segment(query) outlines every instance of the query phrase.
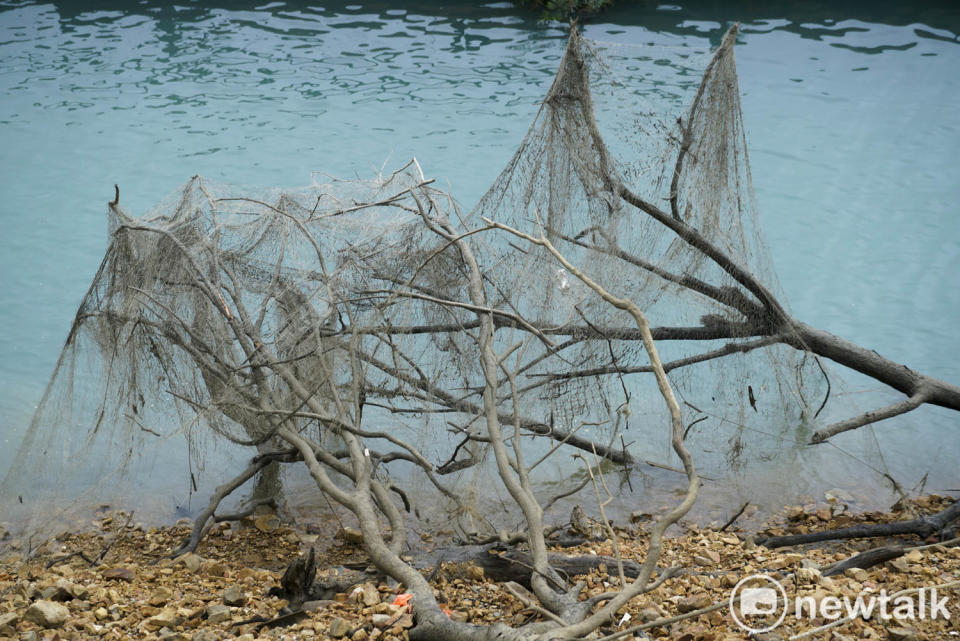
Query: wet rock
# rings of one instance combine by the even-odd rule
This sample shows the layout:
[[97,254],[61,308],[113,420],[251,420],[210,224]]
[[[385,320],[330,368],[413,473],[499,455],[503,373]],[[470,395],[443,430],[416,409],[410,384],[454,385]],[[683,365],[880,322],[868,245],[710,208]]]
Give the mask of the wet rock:
[[351,625],[346,620],[341,617],[337,617],[331,624],[328,630],[329,635],[334,638],[341,638],[347,635],[351,629]]
[[231,619],[231,609],[227,606],[218,604],[207,607],[206,612],[207,622],[211,624],[216,624]]
[[229,606],[243,606],[246,602],[247,598],[239,585],[234,585],[225,589],[222,594],[223,603]]
[[44,600],[40,600],[33,603],[25,612],[23,616],[23,620],[33,622],[44,628],[57,628],[63,625],[70,616],[70,612],[68,608],[62,604]]

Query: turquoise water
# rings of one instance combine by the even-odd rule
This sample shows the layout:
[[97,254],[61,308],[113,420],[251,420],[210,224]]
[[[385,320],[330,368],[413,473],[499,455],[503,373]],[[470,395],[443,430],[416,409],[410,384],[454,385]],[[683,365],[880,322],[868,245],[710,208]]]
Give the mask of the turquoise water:
[[[193,174],[258,186],[306,184],[314,172],[366,177],[417,156],[427,173],[447,184],[467,208],[478,198],[506,163],[537,110],[564,48],[565,32],[505,3],[359,2],[311,6],[279,2],[264,4],[225,3],[223,8],[160,4],[0,2],[0,323],[0,475],[6,469],[52,369],[75,311],[107,247],[105,206],[118,182],[124,207],[142,213]],[[708,4],[625,3],[586,24],[584,34],[639,58],[684,47],[702,58],[732,20],[744,22],[737,56],[754,179],[770,251],[789,305],[798,317],[930,374],[960,383],[956,327],[960,311],[960,115],[960,9],[949,3],[920,10],[900,4],[868,3],[841,13],[809,4],[801,10],[771,3],[721,11]],[[879,483],[873,470],[888,471],[910,487],[929,471],[928,489],[959,488],[957,417],[944,410],[925,409],[835,442],[843,451],[792,456],[804,481],[779,481],[783,494],[863,477]],[[684,83],[679,70],[662,65],[658,79],[667,86]],[[852,397],[867,385],[851,376],[843,391]],[[657,92],[638,70],[636,92]]]

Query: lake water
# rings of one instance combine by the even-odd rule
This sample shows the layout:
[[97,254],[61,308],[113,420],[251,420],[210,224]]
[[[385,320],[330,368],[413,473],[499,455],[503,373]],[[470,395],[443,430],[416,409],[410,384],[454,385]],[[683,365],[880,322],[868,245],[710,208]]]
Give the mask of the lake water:
[[[565,44],[565,31],[507,3],[424,2],[225,3],[225,9],[145,2],[79,3],[0,2],[0,376],[0,477],[9,464],[52,370],[75,311],[107,247],[105,206],[118,182],[126,210],[143,213],[194,173],[233,183],[262,186],[307,184],[313,172],[366,177],[417,155],[427,174],[446,182],[465,207],[472,205],[500,171],[525,133],[552,78]],[[743,21],[737,56],[754,179],[770,251],[788,303],[798,317],[934,376],[960,383],[957,321],[960,315],[960,9],[955,3],[864,3],[833,11],[827,4],[745,3],[746,8],[718,10],[713,2],[667,4],[625,2],[585,24],[583,34],[639,58],[685,46],[704,58],[732,21]],[[814,452],[789,453],[790,466],[773,460],[748,483],[769,483],[768,502],[786,501],[836,484],[878,488],[887,472],[909,489],[928,473],[927,490],[958,488],[958,416],[945,410],[927,408],[838,439]],[[853,396],[868,385],[851,375],[844,391]],[[660,71],[668,84],[679,71],[667,65]]]

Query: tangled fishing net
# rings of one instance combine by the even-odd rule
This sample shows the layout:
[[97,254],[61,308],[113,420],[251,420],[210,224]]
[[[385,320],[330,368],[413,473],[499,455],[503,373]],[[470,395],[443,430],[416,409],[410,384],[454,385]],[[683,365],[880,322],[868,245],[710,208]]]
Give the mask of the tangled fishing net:
[[[72,525],[99,504],[124,505],[169,516],[194,512],[213,487],[238,474],[255,457],[273,457],[273,468],[293,459],[277,437],[278,425],[292,426],[325,449],[331,470],[347,473],[338,430],[357,425],[375,463],[375,477],[393,480],[413,513],[440,499],[462,532],[492,530],[511,515],[491,516],[502,492],[491,476],[483,424],[478,312],[495,309],[495,349],[501,356],[497,408],[508,437],[530,466],[560,445],[594,456],[594,450],[628,472],[647,457],[669,462],[668,418],[631,316],[604,302],[543,249],[486,226],[486,218],[547,239],[612,294],[635,301],[650,319],[672,382],[680,395],[700,469],[714,470],[772,454],[812,416],[823,397],[823,377],[811,358],[771,337],[757,310],[758,295],[656,216],[661,214],[697,232],[775,293],[778,288],[760,236],[742,122],[731,34],[708,65],[691,107],[676,121],[615,114],[627,94],[595,50],[574,31],[558,72],[531,128],[507,167],[469,214],[425,177],[416,161],[387,176],[254,193],[195,177],[147,215],[136,219],[112,204],[109,247],[70,331],[55,371],[1,492],[6,518],[34,534]],[[566,456],[551,456],[533,470],[545,499],[581,481],[583,467]],[[463,236],[481,267],[486,304],[471,299],[466,258],[452,239]],[[240,492],[277,496],[278,478],[264,470]],[[697,433],[709,433],[720,451],[697,450]],[[651,216],[632,194],[659,212]]]

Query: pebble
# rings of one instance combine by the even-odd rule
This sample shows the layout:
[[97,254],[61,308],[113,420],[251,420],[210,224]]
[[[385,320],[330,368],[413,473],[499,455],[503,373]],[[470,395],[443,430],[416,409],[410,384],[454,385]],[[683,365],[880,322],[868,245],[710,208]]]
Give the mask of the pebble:
[[231,619],[231,609],[224,605],[214,605],[208,606],[206,610],[207,621],[212,624],[219,623]]
[[19,615],[15,612],[8,612],[0,616],[0,634],[5,635],[11,635],[15,634],[15,627],[19,620]]
[[44,628],[57,628],[61,626],[66,622],[70,615],[69,609],[64,605],[50,601],[44,600],[38,600],[31,605],[25,612],[23,616],[23,620],[33,622]]
[[347,635],[351,629],[351,625],[346,620],[341,617],[337,617],[331,624],[328,630],[329,635],[334,638],[341,638]]
[[239,585],[232,585],[224,590],[222,594],[223,603],[229,606],[241,606],[245,604],[247,600],[246,596]]
[[844,574],[858,582],[862,583],[868,579],[868,573],[866,570],[859,568],[850,568],[846,570],[845,569]]
[[917,641],[919,637],[917,629],[906,627],[892,627],[887,629],[887,633],[889,641]]
[[120,567],[122,568],[114,568],[105,570],[102,574],[103,578],[113,580],[117,580],[131,582],[136,578],[136,574],[130,569]]
[[155,631],[167,627],[171,628],[179,624],[181,620],[174,609],[169,608],[163,610],[159,613],[147,619],[143,624],[146,629]]
[[686,613],[703,608],[707,607],[714,602],[708,593],[701,593],[682,598],[677,604],[677,609],[681,614]]

